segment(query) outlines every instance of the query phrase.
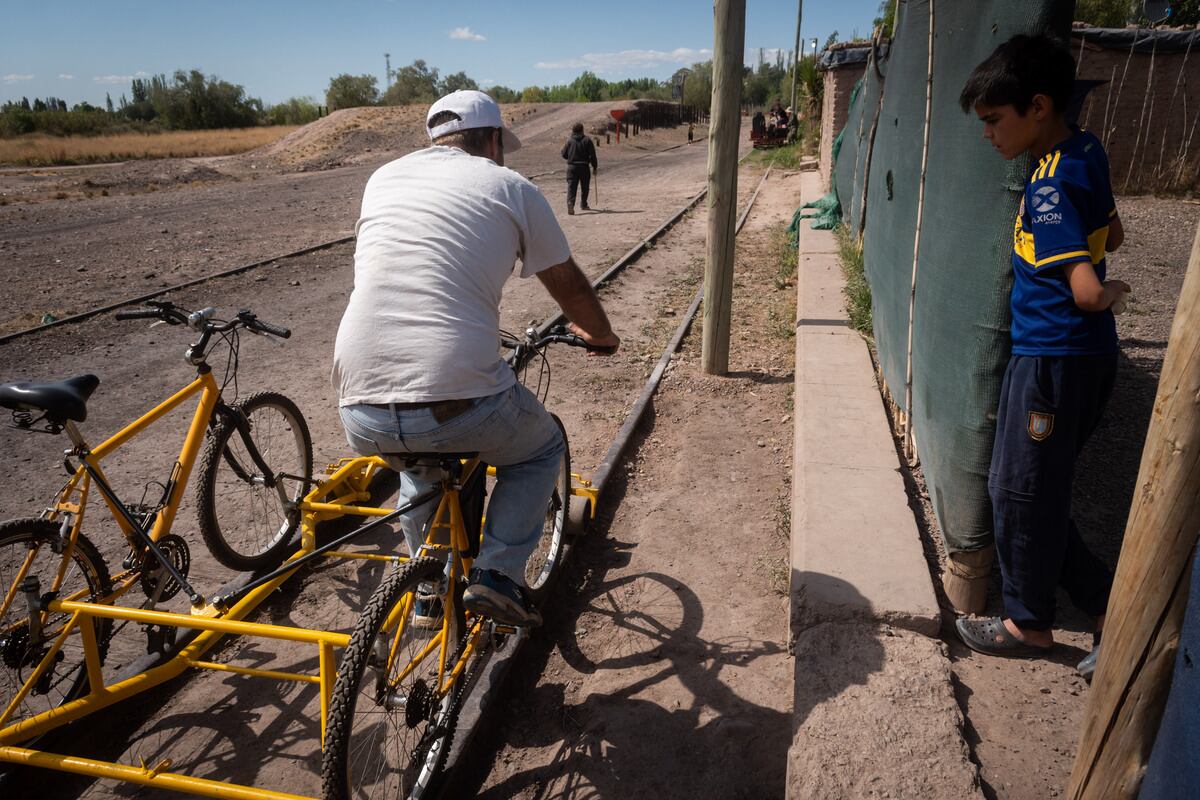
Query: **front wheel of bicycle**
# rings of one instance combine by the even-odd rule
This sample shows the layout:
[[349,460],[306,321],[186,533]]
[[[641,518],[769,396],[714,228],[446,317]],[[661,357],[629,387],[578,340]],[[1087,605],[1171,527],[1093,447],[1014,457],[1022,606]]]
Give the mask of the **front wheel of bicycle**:
[[[72,620],[71,613],[44,611],[40,619],[41,632],[35,638],[30,629],[30,609],[20,584],[32,577],[38,578],[38,593],[43,596],[57,588],[57,599],[95,603],[109,591],[110,578],[107,567],[95,546],[80,532],[67,559],[58,524],[49,520],[32,518],[0,523],[0,713],[9,706],[22,688],[32,677]],[[20,703],[10,723],[51,710],[86,693],[89,685],[85,664],[85,651],[80,629],[76,627],[66,635],[57,654]],[[102,664],[107,653],[111,619],[93,618],[89,623],[95,632],[99,659]]]
[[[452,669],[463,637],[464,623],[459,602],[446,627],[432,632],[413,625],[413,604],[419,587],[427,591],[442,580],[444,567],[437,559],[424,557],[412,559],[391,572],[371,597],[358,620],[338,669],[325,733],[322,772],[324,800],[345,800],[382,797],[415,799],[432,797],[449,753],[457,721],[466,673],[460,673],[455,683],[439,696],[439,665],[442,648],[449,654],[446,664],[447,675]],[[445,635],[441,643],[422,655],[433,637]]]
[[557,473],[555,486],[547,506],[542,533],[535,550],[526,563],[525,579],[530,598],[535,604],[541,602],[549,592],[557,575],[565,554],[565,533],[567,528],[571,490],[570,451],[565,429],[560,419],[552,415],[563,436],[564,448]]
[[[197,495],[199,526],[208,549],[219,562],[232,570],[252,571],[275,566],[281,562],[300,524],[298,504],[303,497],[312,475],[312,441],[307,425],[295,402],[279,394],[265,391],[250,396],[236,406],[248,424],[246,431],[227,417],[222,419],[213,432],[199,469]],[[262,465],[250,451],[250,441],[261,457]]]

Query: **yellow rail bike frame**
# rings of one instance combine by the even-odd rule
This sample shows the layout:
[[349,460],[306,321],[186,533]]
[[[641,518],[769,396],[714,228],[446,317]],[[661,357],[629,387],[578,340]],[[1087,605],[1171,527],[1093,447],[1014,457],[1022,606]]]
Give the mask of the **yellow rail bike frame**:
[[[71,614],[50,649],[6,710],[0,711],[0,762],[16,763],[211,797],[241,800],[314,800],[299,795],[227,783],[170,772],[171,760],[137,766],[41,751],[18,744],[166,682],[192,668],[229,672],[275,680],[313,683],[319,685],[322,747],[336,669],[334,650],[348,645],[349,634],[243,621],[262,601],[296,572],[293,568],[253,590],[225,612],[210,606],[184,614],[111,605],[137,578],[130,578],[98,603],[59,598],[48,603],[48,611]],[[115,683],[105,686],[94,625],[89,623],[97,617],[201,631],[190,643],[161,665]],[[290,563],[316,550],[316,524],[339,516],[383,517],[395,510],[368,506],[372,478],[388,464],[379,456],[344,459],[326,469],[329,476],[314,487],[301,503],[301,541],[299,550],[288,559]],[[312,675],[241,667],[202,660],[203,655],[229,633],[310,644],[318,648],[318,674]],[[83,647],[90,693],[54,709],[19,721],[11,717],[71,634],[78,629]],[[204,393],[179,460],[184,470],[178,485],[184,485],[216,397],[211,375],[202,377],[97,448],[91,455],[98,460],[196,392]],[[467,645],[453,664],[446,663],[454,643],[449,641],[449,623],[444,620],[442,630],[402,672],[400,679],[436,651],[439,659],[438,697],[449,691],[475,652],[483,628],[479,620],[469,621]],[[456,487],[448,487],[440,499],[430,532],[431,549],[467,551],[468,544]],[[57,510],[77,514],[70,543],[74,543],[86,497],[86,478],[78,473],[61,495]],[[395,658],[411,598],[404,598],[387,621],[398,628],[389,658]],[[325,557],[404,561],[403,557],[330,550]],[[571,493],[588,499],[595,514],[596,491],[581,476],[573,475],[578,481]],[[167,530],[179,503],[176,495],[154,529],[155,537]],[[453,560],[454,579],[470,567],[469,559]],[[431,544],[440,529],[449,531],[449,545]],[[78,505],[68,501],[78,485],[82,496]],[[64,548],[63,563],[69,563],[70,546]],[[475,464],[463,468],[468,475]]]

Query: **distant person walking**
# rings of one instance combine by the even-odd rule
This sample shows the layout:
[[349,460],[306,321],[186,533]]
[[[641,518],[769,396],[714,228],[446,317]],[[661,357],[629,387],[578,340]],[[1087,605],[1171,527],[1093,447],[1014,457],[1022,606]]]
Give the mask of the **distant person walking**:
[[691,145],[694,139],[694,124],[689,122],[687,134],[688,144]]
[[582,210],[590,210],[588,203],[591,171],[598,171],[598,163],[594,145],[591,139],[584,135],[584,127],[582,123],[575,123],[572,128],[572,134],[561,151],[561,155],[567,162],[567,186],[568,214],[573,216],[577,189],[578,188],[580,192]]

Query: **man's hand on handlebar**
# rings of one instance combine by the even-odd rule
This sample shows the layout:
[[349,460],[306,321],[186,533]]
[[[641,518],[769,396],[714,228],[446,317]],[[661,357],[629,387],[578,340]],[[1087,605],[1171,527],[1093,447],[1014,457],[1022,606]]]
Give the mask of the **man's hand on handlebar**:
[[573,334],[578,336],[586,342],[589,347],[588,356],[607,356],[615,354],[618,350],[620,345],[620,338],[610,330],[606,336],[594,336],[576,324],[572,322],[567,324],[567,329]]

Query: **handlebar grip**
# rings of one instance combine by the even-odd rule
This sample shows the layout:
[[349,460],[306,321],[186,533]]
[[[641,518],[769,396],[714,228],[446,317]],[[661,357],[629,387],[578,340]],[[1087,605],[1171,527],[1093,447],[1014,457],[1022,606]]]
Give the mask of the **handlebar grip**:
[[150,309],[138,309],[127,311],[120,311],[115,314],[115,320],[152,319],[162,319],[163,314],[161,309],[154,308]]
[[260,320],[255,319],[252,326],[255,329],[278,337],[284,339],[290,338],[291,334],[290,329]]

